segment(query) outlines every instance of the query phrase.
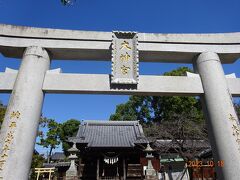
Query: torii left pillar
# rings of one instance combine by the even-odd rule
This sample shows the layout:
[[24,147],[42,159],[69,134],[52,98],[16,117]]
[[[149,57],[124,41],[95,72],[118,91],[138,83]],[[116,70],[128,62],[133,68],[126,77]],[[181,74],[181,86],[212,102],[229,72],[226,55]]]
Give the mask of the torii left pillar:
[[32,156],[34,148],[42,107],[44,96],[42,89],[45,75],[50,66],[50,60],[48,52],[43,48],[34,46],[26,48],[25,52],[24,52],[22,61],[13,89],[2,127],[0,133],[0,180],[27,180],[29,176],[29,172],[31,165]]

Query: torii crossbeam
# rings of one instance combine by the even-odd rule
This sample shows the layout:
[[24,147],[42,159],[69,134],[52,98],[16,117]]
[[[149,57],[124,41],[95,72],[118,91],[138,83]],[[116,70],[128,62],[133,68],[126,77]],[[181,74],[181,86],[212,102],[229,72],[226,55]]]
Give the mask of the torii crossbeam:
[[240,80],[232,75],[225,75],[221,64],[234,63],[240,56],[240,33],[206,34],[162,34],[138,33],[138,49],[140,61],[149,62],[190,63],[194,65],[196,74],[189,74],[185,77],[172,76],[145,76],[139,75],[137,84],[132,85],[116,84],[111,84],[111,75],[83,74],[68,74],[62,73],[58,70],[49,70],[51,59],[78,60],[90,60],[109,61],[112,57],[112,32],[98,32],[65,30],[25,27],[0,24],[0,51],[4,56],[23,59],[19,70],[12,70],[8,69],[0,74],[0,93],[11,93],[11,96],[0,134],[0,179],[9,180],[27,180],[29,171],[43,102],[45,93],[105,94],[119,94],[171,96],[175,95],[184,96],[200,96],[202,100],[215,161],[224,161],[224,167],[216,167],[219,179],[238,180],[240,176],[240,131],[239,122],[232,101],[232,96],[240,96]]

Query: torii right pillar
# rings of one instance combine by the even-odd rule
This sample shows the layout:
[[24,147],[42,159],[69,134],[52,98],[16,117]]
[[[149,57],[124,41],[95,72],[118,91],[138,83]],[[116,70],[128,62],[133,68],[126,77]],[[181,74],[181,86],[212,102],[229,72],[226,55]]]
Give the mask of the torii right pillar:
[[[197,57],[195,64],[203,85],[204,94],[202,98],[209,136],[209,138],[213,152],[214,159],[217,172],[217,178],[221,180],[240,180],[240,128],[238,119],[233,103],[231,93],[230,93],[219,56],[215,53],[211,52],[203,52]],[[221,168],[221,161],[225,163]]]

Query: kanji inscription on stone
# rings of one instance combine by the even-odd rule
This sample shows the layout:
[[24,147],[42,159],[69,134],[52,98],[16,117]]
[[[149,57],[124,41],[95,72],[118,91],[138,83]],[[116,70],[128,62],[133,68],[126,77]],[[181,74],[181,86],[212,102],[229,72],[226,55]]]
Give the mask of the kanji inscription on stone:
[[138,51],[137,47],[138,43],[137,34],[136,32],[113,32],[112,49],[112,74],[111,83],[116,84],[137,84],[139,75],[138,68],[139,59],[138,58]]

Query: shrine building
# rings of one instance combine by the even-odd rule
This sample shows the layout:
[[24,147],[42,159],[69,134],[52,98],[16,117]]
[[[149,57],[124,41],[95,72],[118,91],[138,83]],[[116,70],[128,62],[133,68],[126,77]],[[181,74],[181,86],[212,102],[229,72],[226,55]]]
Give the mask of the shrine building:
[[[149,143],[147,139],[144,135],[142,127],[138,121],[86,121],[80,125],[76,137],[69,138],[70,142],[76,145],[76,146],[79,151],[78,159],[79,163],[78,169],[78,173],[81,179],[89,179],[93,180],[106,179],[141,179],[144,175],[144,170],[147,166],[147,162],[145,149]],[[160,162],[156,154],[154,159],[153,157],[152,163],[155,170],[158,171],[160,166]]]

